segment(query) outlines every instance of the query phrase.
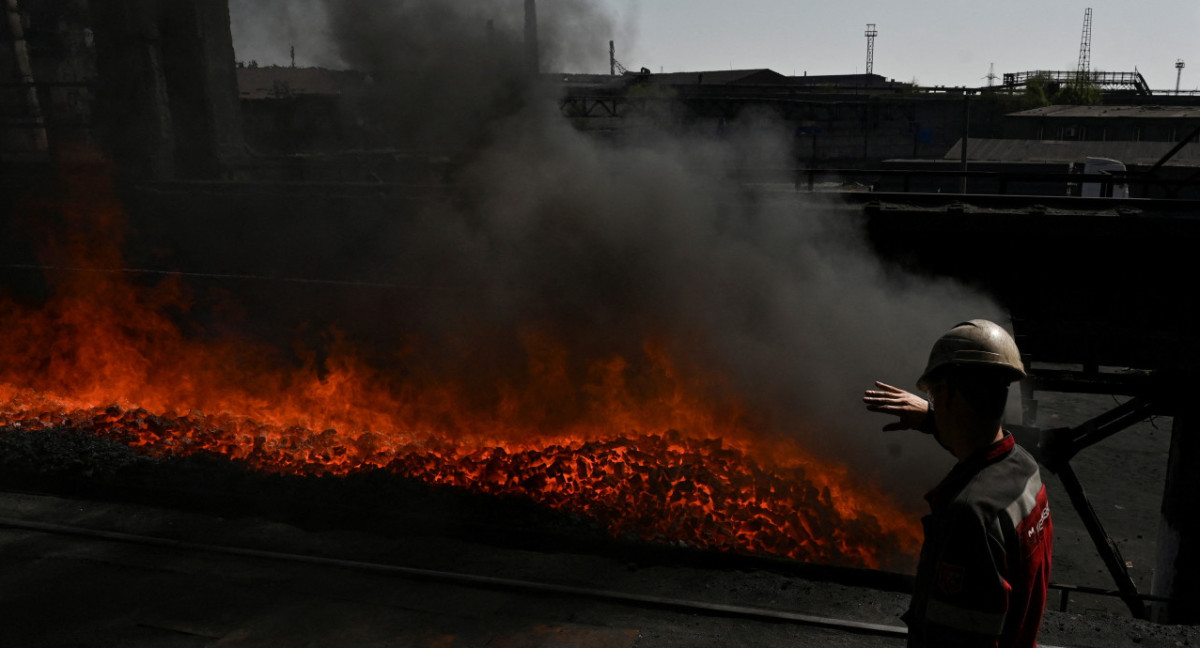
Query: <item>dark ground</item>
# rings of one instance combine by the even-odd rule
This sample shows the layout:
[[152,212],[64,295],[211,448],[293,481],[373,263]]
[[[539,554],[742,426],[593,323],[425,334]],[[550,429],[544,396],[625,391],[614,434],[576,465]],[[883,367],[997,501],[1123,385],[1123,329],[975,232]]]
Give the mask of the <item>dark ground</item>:
[[[638,646],[900,646],[899,637],[857,634],[791,622],[732,617],[561,594],[540,594],[262,558],[210,553],[187,546],[150,546],[0,525],[0,605],[6,621],[0,647],[100,646],[212,647],[289,646]],[[56,481],[31,484],[38,490],[59,490],[59,496],[16,491],[12,466],[22,452],[9,434],[3,454],[8,491],[0,494],[0,517],[114,531],[209,545],[239,547],[760,608],[897,627],[907,599],[894,578],[794,569],[782,563],[727,560],[663,550],[641,551],[601,540],[588,541],[591,529],[505,503],[456,501],[475,523],[448,524],[435,513],[453,500],[430,492],[423,507],[351,527],[332,514],[292,516],[290,522],[253,514],[254,506],[272,499],[270,482],[234,481],[245,501],[238,503],[213,493],[164,490],[131,504],[106,491],[104,471],[91,463],[115,458],[99,445],[76,444],[55,459],[69,465]],[[1073,462],[1098,512],[1120,546],[1141,592],[1149,591],[1153,569],[1158,510],[1169,439],[1169,419],[1143,423],[1083,452]],[[1067,613],[1048,611],[1040,641],[1049,646],[1185,646],[1200,642],[1196,627],[1163,626],[1132,620],[1119,598],[1072,593]],[[1055,478],[1048,477],[1056,524],[1054,582],[1113,589],[1111,581]],[[1052,426],[1076,424],[1114,404],[1111,397],[1042,395],[1039,425]],[[524,530],[496,532],[495,519],[515,519]],[[404,526],[417,519],[444,521],[419,529]],[[342,503],[357,516],[367,511],[347,500]],[[310,498],[321,494],[318,489],[292,492]],[[546,524],[554,533],[540,535],[537,526]],[[213,480],[232,478],[218,469]]]
[[[1155,565],[1157,532],[1171,435],[1171,418],[1158,418],[1143,422],[1119,433],[1095,446],[1084,450],[1072,460],[1072,465],[1107,531],[1117,543],[1140,593],[1149,593]],[[1071,506],[1057,476],[1043,470],[1053,505],[1055,532],[1053,582],[1096,587],[1112,590],[1116,588],[1076,512]],[[1045,428],[1077,425],[1115,406],[1126,398],[1103,395],[1068,394],[1039,394],[1038,426]],[[1072,612],[1128,616],[1128,608],[1117,598],[1073,593],[1069,607]]]

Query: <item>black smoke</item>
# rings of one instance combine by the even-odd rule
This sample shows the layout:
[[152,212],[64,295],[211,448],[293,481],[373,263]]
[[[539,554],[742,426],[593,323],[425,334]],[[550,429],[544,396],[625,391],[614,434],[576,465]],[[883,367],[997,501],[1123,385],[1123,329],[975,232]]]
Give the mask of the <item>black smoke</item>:
[[[810,445],[883,478],[907,497],[929,486],[932,479],[911,477],[941,452],[927,438],[878,432],[885,421],[862,410],[860,395],[876,378],[911,388],[933,340],[956,322],[975,317],[1003,318],[995,304],[950,282],[933,282],[899,274],[873,257],[853,213],[828,200],[788,192],[748,191],[735,180],[746,164],[790,166],[788,128],[767,116],[717,129],[676,129],[660,122],[640,125],[633,136],[603,141],[576,130],[560,115],[552,85],[528,73],[522,53],[523,2],[516,0],[488,3],[448,0],[257,2],[235,0],[231,5],[236,38],[278,29],[274,42],[322,43],[308,57],[315,63],[355,68],[372,78],[371,118],[381,123],[389,145],[444,152],[455,159],[454,195],[379,225],[371,251],[385,256],[386,280],[406,285],[451,286],[462,291],[407,292],[402,306],[397,336],[414,330],[459,367],[467,363],[481,375],[527,371],[523,342],[531,328],[569,343],[581,373],[589,360],[619,354],[636,359],[645,340],[664,340],[673,356],[727,378],[728,384],[713,384],[747,402],[764,433],[802,435]],[[543,71],[607,71],[607,41],[613,37],[613,20],[583,0],[544,0],[538,5]],[[347,254],[346,265],[362,263],[362,255]]]

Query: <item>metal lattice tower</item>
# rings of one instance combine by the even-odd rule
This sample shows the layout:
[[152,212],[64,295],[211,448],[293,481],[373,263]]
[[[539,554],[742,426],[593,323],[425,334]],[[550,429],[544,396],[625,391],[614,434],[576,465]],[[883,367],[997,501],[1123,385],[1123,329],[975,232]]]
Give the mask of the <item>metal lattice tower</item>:
[[1092,37],[1092,8],[1086,8],[1085,12],[1077,70],[1077,77],[1080,82],[1086,80],[1089,75],[1090,69],[1091,35]]
[[1177,71],[1177,81],[1176,85],[1175,94],[1178,95],[1180,91],[1180,86],[1182,70],[1184,69],[1185,65],[1184,61],[1182,59],[1178,59],[1175,64]]
[[878,33],[873,22],[867,25],[865,33],[867,40],[867,48],[866,69],[865,73],[869,75],[873,73],[874,44],[874,40]]
[[610,39],[609,46],[610,74],[612,76],[624,75],[629,71],[615,58],[615,42]]

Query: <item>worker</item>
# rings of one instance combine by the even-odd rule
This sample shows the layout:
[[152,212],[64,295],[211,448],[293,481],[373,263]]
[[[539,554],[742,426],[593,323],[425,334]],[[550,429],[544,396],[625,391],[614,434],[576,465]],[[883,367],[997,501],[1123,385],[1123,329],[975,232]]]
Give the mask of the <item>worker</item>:
[[1036,461],[1001,426],[1010,384],[1026,375],[1015,341],[1002,327],[988,320],[973,320],[956,325],[934,344],[925,370],[917,384],[928,399],[879,381],[863,395],[868,410],[898,416],[884,430],[916,429],[928,433],[958,460],[947,476],[926,496],[932,512],[923,519],[924,537],[911,604],[904,617],[909,629],[909,647],[1034,647],[1043,615],[1051,566],[1052,524],[1049,505]]

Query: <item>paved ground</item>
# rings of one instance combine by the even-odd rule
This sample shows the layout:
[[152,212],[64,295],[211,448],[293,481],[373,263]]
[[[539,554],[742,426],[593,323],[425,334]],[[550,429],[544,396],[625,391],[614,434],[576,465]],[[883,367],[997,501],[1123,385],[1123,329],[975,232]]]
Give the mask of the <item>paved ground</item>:
[[[318,646],[540,647],[829,646],[901,646],[902,638],[846,632],[792,622],[744,618],[559,594],[542,594],[367,571],[347,567],[200,551],[191,546],[157,546],[0,526],[0,605],[6,619],[0,647],[152,647],[156,648]],[[806,580],[770,571],[628,564],[609,557],[500,548],[484,543],[433,537],[386,538],[358,532],[314,532],[252,518],[230,519],[160,508],[17,493],[0,493],[0,516],[199,543],[402,566],[755,608],[895,626],[908,597],[899,593]],[[1044,644],[1079,646],[1178,646],[1198,641],[1193,628],[1167,628],[1102,614],[1063,614],[1050,612],[1041,638]]]
[[[896,638],[855,635],[796,623],[750,620],[556,594],[541,594],[376,573],[342,567],[206,552],[187,547],[161,547],[3,527],[0,531],[0,603],[8,620],[0,642],[7,646],[160,646],[164,647],[351,646],[771,646],[796,645],[873,646],[902,645]],[[634,566],[603,557],[522,551],[438,538],[387,539],[346,532],[314,533],[254,519],[229,520],[156,508],[7,493],[0,498],[0,512],[5,517],[54,522],[209,543],[439,569],[452,568],[459,573],[820,614],[833,602],[839,618],[894,624],[905,597],[896,593],[863,597],[851,587],[793,581],[774,574]]]

